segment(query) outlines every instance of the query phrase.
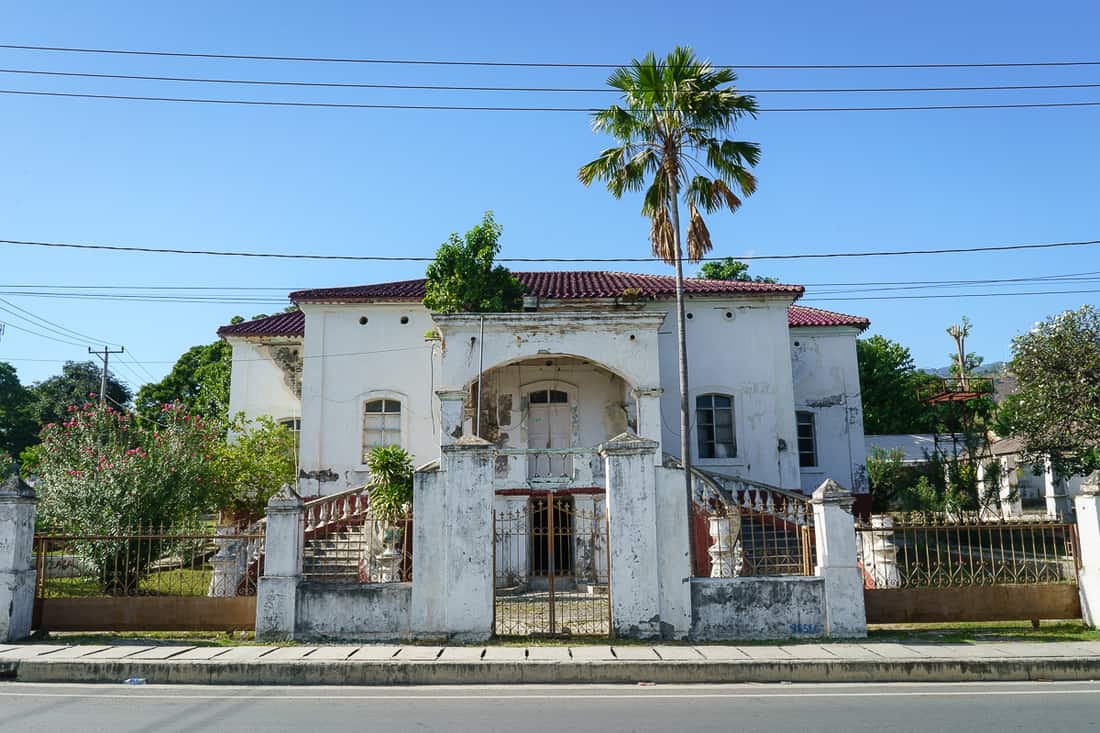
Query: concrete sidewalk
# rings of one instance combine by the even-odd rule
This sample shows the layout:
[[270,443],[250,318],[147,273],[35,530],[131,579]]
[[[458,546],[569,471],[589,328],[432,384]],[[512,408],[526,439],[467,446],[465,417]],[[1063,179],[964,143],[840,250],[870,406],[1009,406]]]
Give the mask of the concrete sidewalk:
[[245,646],[229,647],[133,644],[108,646],[69,646],[44,644],[0,645],[0,678],[32,682],[69,682],[118,683],[135,676],[151,683],[200,684],[375,685],[555,683],[630,683],[831,682],[930,682],[1100,679],[1100,642],[985,642],[968,644],[855,642],[843,643],[771,645],[478,646],[356,645],[332,646]]

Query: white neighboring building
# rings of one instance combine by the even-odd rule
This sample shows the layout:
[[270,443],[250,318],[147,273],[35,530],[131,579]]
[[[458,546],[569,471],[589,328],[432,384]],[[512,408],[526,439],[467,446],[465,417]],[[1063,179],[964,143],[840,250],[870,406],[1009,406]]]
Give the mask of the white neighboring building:
[[[462,409],[462,433],[477,433],[500,447],[495,484],[500,497],[550,488],[579,495],[602,492],[602,468],[594,447],[627,429],[660,443],[664,453],[679,456],[679,406],[673,277],[593,271],[514,273],[526,285],[525,313],[434,316],[423,307],[424,280],[292,292],[300,311],[223,327],[218,333],[234,347],[230,411],[269,415],[300,427],[300,493],[306,496],[330,494],[365,482],[364,454],[375,444],[401,444],[419,465],[439,458],[440,444],[458,437],[439,435],[448,410]],[[691,441],[694,465],[704,470],[809,493],[827,477],[865,494],[865,452],[855,341],[868,319],[794,305],[804,289],[796,285],[690,279],[686,280],[691,401],[695,411]]]

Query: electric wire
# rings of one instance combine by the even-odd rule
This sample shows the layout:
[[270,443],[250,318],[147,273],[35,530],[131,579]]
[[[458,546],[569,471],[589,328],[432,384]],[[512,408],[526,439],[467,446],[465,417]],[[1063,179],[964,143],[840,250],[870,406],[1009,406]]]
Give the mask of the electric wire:
[[[23,240],[0,239],[0,245],[148,253],[301,260],[391,262],[433,262],[435,256],[375,255],[339,255],[170,248]],[[1088,247],[1100,244],[1100,240],[1073,241],[917,249],[883,250],[859,252],[837,252],[752,255],[737,255],[732,257],[739,261],[794,260],[953,254]],[[496,262],[529,263],[576,263],[661,262],[660,258],[651,257],[497,257]],[[699,261],[721,261],[728,258],[724,257],[704,257]]]
[[[408,104],[318,102],[267,100],[255,100],[84,93],[29,90],[0,89],[0,94],[8,95],[61,98],[225,105],[234,106],[332,109],[441,111],[571,113],[594,113],[601,109],[590,107],[563,107]],[[822,107],[781,107],[759,108],[760,113],[809,113],[925,111],[1019,109],[1087,108],[1100,106],[1100,101],[1081,101],[1077,102],[1056,102],[870,106]]]
[[[236,60],[384,65],[501,67],[520,68],[578,68],[617,69],[626,64],[559,62],[525,62],[503,61],[329,57],[171,51],[15,44],[0,44],[1,49],[72,53]],[[733,64],[711,65],[715,68],[780,70],[912,69],[989,68],[1100,66],[1100,60],[1046,60],[1042,61],[923,63],[864,64]]]
[[[568,87],[375,83],[363,82],[328,82],[180,76],[168,76],[133,74],[118,74],[11,68],[0,68],[0,74],[42,76],[64,78],[80,78],[253,86],[348,89],[528,93],[584,93],[621,94],[620,90],[610,87]],[[949,93],[983,91],[1016,91],[1082,89],[1100,88],[1100,83],[1065,83],[1061,84],[1026,84],[920,87],[851,87],[829,88],[735,88],[737,92],[745,94],[807,94],[922,93]]]
[[112,346],[123,346],[119,343],[93,337],[87,334],[73,330],[42,317],[7,300],[0,298],[0,302],[12,309],[24,314],[24,319],[32,323],[36,321],[42,325],[36,324],[40,328],[44,328],[59,335],[79,339],[87,339],[94,342]]

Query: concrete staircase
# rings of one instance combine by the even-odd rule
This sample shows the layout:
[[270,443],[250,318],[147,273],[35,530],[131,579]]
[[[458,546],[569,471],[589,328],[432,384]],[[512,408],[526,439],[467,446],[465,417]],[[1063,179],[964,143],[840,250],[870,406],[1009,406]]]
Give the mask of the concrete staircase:
[[306,538],[303,549],[303,575],[306,580],[321,582],[343,582],[354,583],[359,581],[360,560],[364,557],[367,548],[364,527],[360,526],[346,528],[317,537]]

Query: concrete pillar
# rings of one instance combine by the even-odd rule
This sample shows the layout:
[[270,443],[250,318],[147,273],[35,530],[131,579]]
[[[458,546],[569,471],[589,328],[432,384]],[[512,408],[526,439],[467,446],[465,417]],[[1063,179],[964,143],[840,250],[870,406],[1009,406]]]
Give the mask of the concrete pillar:
[[267,526],[265,544],[264,575],[259,579],[257,605],[256,639],[287,640],[294,638],[296,620],[297,587],[302,579],[304,531],[303,500],[286,484],[267,503]]
[[472,435],[466,435],[442,447],[440,470],[419,475],[414,484],[414,538],[411,628],[414,635],[421,637],[443,637],[458,641],[479,641],[487,639],[493,632],[493,585],[494,581],[492,524],[495,447],[487,441]]
[[1060,517],[1068,520],[1072,518],[1073,503],[1067,495],[1065,478],[1058,475],[1054,472],[1051,462],[1049,460],[1045,463],[1044,476],[1044,495],[1046,503],[1047,513],[1052,517]]
[[1081,492],[1074,499],[1076,514],[1081,568],[1078,573],[1079,590],[1083,619],[1088,626],[1096,627],[1100,626],[1100,471],[1095,471],[1082,483]]
[[453,444],[463,434],[464,408],[468,392],[464,389],[438,389],[436,394],[440,401],[440,422],[441,426],[440,439],[441,446]]
[[16,475],[11,475],[0,486],[0,642],[18,641],[29,636],[31,630],[35,582],[35,570],[33,556],[33,541],[36,506],[35,491]]
[[636,402],[637,426],[637,434],[643,438],[655,441],[657,445],[654,457],[656,464],[660,465],[663,459],[661,440],[663,434],[661,419],[661,396],[664,390],[660,387],[641,387],[631,390]]
[[656,479],[653,458],[659,444],[627,432],[619,435],[598,447],[605,462],[607,512],[609,516],[610,588],[613,632],[616,636],[630,638],[660,638],[661,622]]
[[859,533],[858,539],[862,540],[860,548],[864,571],[871,576],[875,588],[900,588],[900,578],[897,560],[897,548],[894,544],[893,519],[888,515],[871,515],[871,525],[876,531]]
[[862,574],[859,568],[852,508],[853,494],[829,478],[814,491],[812,499],[814,514],[817,561],[816,574],[824,579],[826,635],[833,637],[865,637],[867,633]]

